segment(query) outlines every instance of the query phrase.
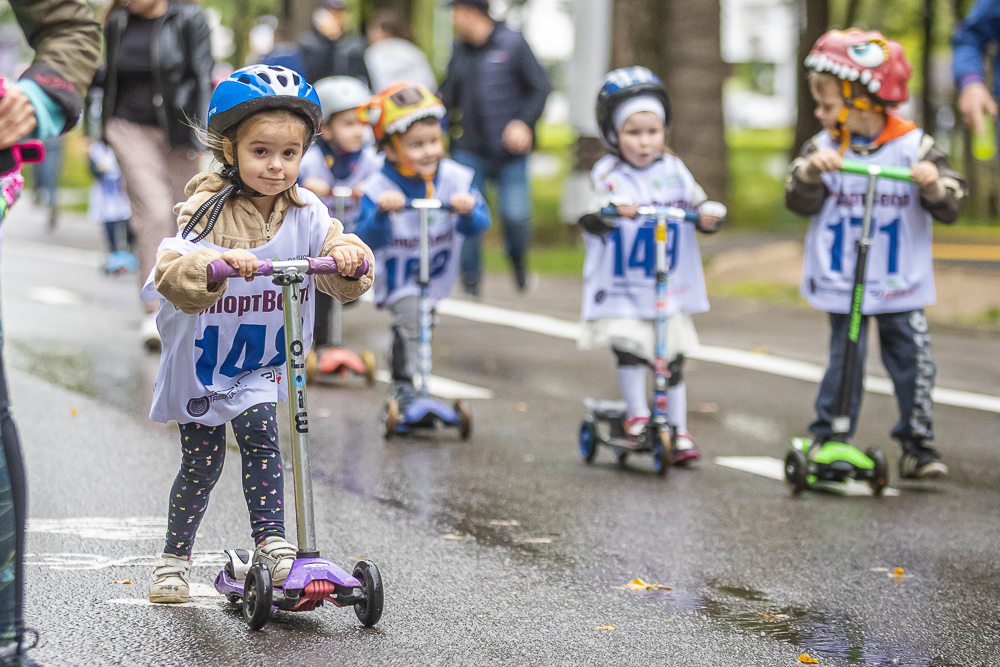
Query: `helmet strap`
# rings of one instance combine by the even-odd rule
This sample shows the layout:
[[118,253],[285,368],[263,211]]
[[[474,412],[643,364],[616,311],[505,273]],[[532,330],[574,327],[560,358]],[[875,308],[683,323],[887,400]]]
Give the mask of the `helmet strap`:
[[842,88],[843,106],[839,115],[837,129],[834,136],[840,139],[840,145],[838,151],[842,157],[850,147],[851,133],[846,123],[850,109],[856,109],[860,111],[872,111],[878,113],[885,113],[885,106],[865,99],[857,99],[853,96],[851,83],[845,79],[841,80]]

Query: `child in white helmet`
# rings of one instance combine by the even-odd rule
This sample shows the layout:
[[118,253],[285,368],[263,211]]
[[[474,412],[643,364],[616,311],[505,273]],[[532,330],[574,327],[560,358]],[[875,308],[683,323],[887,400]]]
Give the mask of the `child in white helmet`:
[[[373,254],[355,235],[345,235],[339,222],[330,219],[326,206],[312,193],[295,185],[301,157],[319,129],[320,105],[312,87],[299,74],[282,67],[258,65],[236,71],[214,90],[209,111],[207,144],[224,167],[221,172],[202,172],[187,185],[188,201],[177,206],[179,234],[161,241],[155,266],[141,292],[144,300],[160,299],[157,323],[163,346],[150,416],[156,422],[178,421],[183,459],[170,493],[165,549],[156,563],[148,598],[153,602],[187,602],[189,595],[188,578],[193,542],[213,488],[221,474],[226,451],[226,421],[232,425],[242,460],[241,477],[256,549],[252,560],[268,567],[274,584],[281,586],[289,572],[297,550],[285,540],[282,456],[278,447],[276,402],[287,399],[287,383],[284,379],[285,337],[281,290],[265,279],[252,280],[260,259],[333,256],[341,275],[308,276],[301,285],[304,347],[311,346],[315,287],[345,301],[356,299],[372,285],[373,271],[358,279],[350,278],[366,257],[373,266]],[[207,281],[207,264],[221,258],[239,271],[244,280]]]
[[[598,96],[597,110],[600,139],[612,154],[599,160],[591,172],[600,207],[615,206],[620,217],[612,224],[591,213],[579,220],[585,231],[586,254],[582,313],[583,333],[578,346],[584,350],[610,346],[617,359],[620,383],[627,407],[625,430],[632,438],[642,433],[651,415],[647,397],[647,371],[655,355],[655,245],[652,220],[637,216],[639,205],[672,206],[689,209],[705,204],[707,197],[680,159],[667,151],[665,142],[670,123],[669,99],[659,79],[647,68],[633,67],[610,72]],[[667,251],[672,259],[668,283],[668,342],[669,360],[668,418],[678,431],[671,463],[681,464],[701,456],[687,429],[686,388],[682,373],[685,356],[699,346],[691,314],[709,310],[700,254],[693,226],[670,222]],[[715,231],[723,208],[703,207],[699,229],[705,232]]]

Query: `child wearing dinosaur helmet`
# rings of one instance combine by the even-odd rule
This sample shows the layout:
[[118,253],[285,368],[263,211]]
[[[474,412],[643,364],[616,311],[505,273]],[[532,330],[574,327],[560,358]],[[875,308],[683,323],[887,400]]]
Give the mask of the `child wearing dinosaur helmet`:
[[383,168],[364,183],[356,232],[375,252],[378,279],[375,284],[375,303],[392,312],[392,342],[389,355],[394,394],[402,414],[416,395],[413,379],[416,374],[419,339],[419,296],[420,212],[405,207],[409,199],[432,198],[441,200],[451,211],[432,211],[429,229],[430,275],[430,296],[436,300],[449,296],[457,277],[460,250],[464,237],[481,234],[490,226],[490,211],[474,183],[472,170],[445,157],[441,120],[446,113],[441,101],[422,85],[400,82],[376,95],[369,106],[368,115],[376,139],[386,158]]
[[[791,164],[786,181],[786,206],[796,214],[812,217],[806,238],[802,294],[812,306],[830,314],[830,361],[815,403],[817,418],[808,428],[819,443],[831,437],[849,321],[850,297],[868,177],[839,173],[844,158],[877,164],[910,167],[913,184],[879,178],[873,217],[874,235],[868,265],[858,363],[864,368],[869,315],[876,319],[883,362],[894,384],[900,417],[891,434],[903,447],[898,469],[902,478],[929,478],[947,475],[947,468],[929,444],[934,438],[931,410],[935,373],[924,307],[935,302],[931,241],[933,220],[951,224],[957,219],[967,192],[966,184],[931,137],[893,110],[908,99],[907,82],[912,71],[900,44],[875,31],[833,30],[821,36],[804,62],[810,71],[809,83],[823,131],[805,144],[800,157]],[[853,435],[861,405],[863,372],[859,372],[852,393],[851,431]]]

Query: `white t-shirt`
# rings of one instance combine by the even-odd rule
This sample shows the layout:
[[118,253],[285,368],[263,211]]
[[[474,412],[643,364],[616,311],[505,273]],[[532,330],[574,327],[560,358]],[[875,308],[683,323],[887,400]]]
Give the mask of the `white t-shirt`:
[[[327,163],[327,159],[320,147],[314,144],[308,149],[301,162],[298,181],[302,183],[311,179],[319,179],[331,188],[338,187],[359,188],[365,180],[383,167],[384,156],[378,154],[373,146],[367,145],[363,148],[354,169],[346,179],[336,179]],[[356,221],[359,211],[358,201],[350,197],[344,201],[344,216],[343,224],[345,233],[354,233]],[[337,199],[331,196],[320,199],[327,205],[331,217],[337,214]]]
[[372,90],[381,91],[393,84],[402,81],[424,85],[432,92],[437,90],[437,83],[432,69],[425,54],[413,43],[401,38],[389,38],[370,45],[365,52],[365,61],[371,77]]
[[[651,319],[656,317],[655,292],[655,219],[639,217],[634,220],[622,217],[616,220],[617,229],[603,238],[584,233],[586,249],[582,314],[584,320],[612,317]],[[704,193],[680,159],[672,155],[664,155],[662,160],[641,171],[612,156],[603,157],[593,168],[591,176],[600,206],[608,203],[671,206],[689,209],[705,201]],[[667,251],[671,269],[668,278],[668,315],[681,310],[689,313],[700,313],[709,309],[700,253],[694,224],[668,220]]]
[[[418,285],[420,254],[420,211],[409,209],[391,215],[392,238],[388,246],[375,250],[376,264],[376,277],[374,285],[375,303],[381,306],[387,306],[406,296],[419,296],[420,289]],[[444,210],[431,210],[428,229],[429,241],[430,284],[429,295],[435,301],[447,297],[451,292],[458,276],[460,251],[464,236],[456,230],[460,216]],[[433,197],[447,203],[454,194],[468,194],[472,191],[474,171],[447,158],[440,162]],[[365,195],[375,202],[383,192],[401,190],[384,172],[379,172],[364,184]]]
[[[266,277],[257,277],[251,283],[239,278],[230,279],[225,295],[211,308],[196,314],[187,314],[176,308],[155,290],[152,271],[141,291],[143,300],[161,299],[156,323],[163,343],[150,415],[151,420],[165,423],[173,419],[181,423],[195,422],[211,426],[223,425],[254,405],[287,400],[288,393],[284,378],[285,345],[282,289]],[[290,207],[282,224],[273,238],[267,244],[248,250],[260,259],[285,260],[319,255],[331,223],[327,210],[314,194],[300,187],[298,194],[307,205],[303,208]],[[304,349],[308,350],[312,343],[314,312],[314,282],[309,275],[301,285]],[[179,235],[162,240],[158,249],[184,254],[200,248],[211,248],[220,252],[228,250],[202,240],[195,244]]]
[[[918,186],[905,182],[880,178],[877,183],[876,204],[873,213],[873,240],[869,251],[862,313],[869,314],[909,311],[933,304],[936,299],[933,271],[932,246],[932,216],[921,206]],[[804,269],[801,293],[813,307],[826,312],[848,313],[857,258],[856,244],[861,235],[867,176],[834,172],[823,174],[823,180],[831,194],[818,214],[812,217],[806,237]],[[889,142],[871,156],[863,157],[848,150],[843,158],[881,165],[909,166],[917,162],[923,130],[915,129]],[[825,131],[814,140],[819,149],[838,149]]]

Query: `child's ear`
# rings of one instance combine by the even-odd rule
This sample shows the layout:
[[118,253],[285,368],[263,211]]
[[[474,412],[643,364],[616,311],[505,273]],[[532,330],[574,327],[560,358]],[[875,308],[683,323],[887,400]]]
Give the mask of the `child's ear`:
[[224,137],[222,141],[223,145],[223,154],[228,165],[234,164],[233,149],[233,145],[229,138]]

